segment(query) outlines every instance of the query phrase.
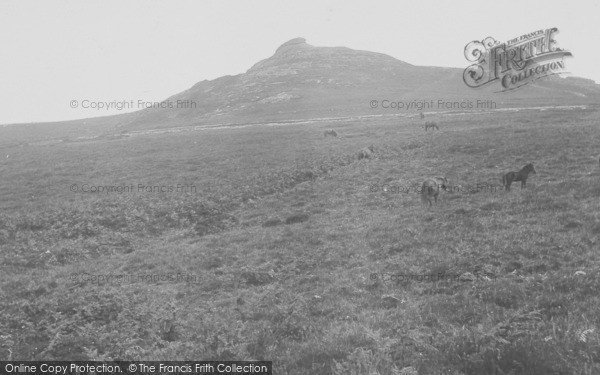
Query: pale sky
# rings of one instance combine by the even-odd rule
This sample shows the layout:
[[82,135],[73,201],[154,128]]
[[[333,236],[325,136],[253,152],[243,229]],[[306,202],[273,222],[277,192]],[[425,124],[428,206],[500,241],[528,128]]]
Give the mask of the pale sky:
[[20,1],[0,0],[0,123],[55,121],[117,114],[125,111],[71,108],[70,101],[159,101],[189,88],[201,80],[242,73],[260,60],[271,56],[280,45],[292,38],[303,37],[313,46],[340,46],[383,53],[415,65],[444,66],[465,68],[468,64],[463,54],[465,44],[491,36],[502,42],[536,30],[557,27],[557,45],[572,52],[574,57],[566,60],[567,68],[573,75],[593,79],[600,84],[599,19],[600,3],[595,0],[579,1],[550,0],[536,1],[458,1],[252,0],[214,0],[124,1],[120,0]]

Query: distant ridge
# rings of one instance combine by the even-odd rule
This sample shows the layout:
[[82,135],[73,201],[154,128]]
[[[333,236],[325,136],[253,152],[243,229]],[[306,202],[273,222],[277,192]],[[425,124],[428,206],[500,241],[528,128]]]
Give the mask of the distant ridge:
[[[159,109],[151,108],[128,114],[86,120],[90,123],[110,124],[124,131],[151,129],[168,127],[289,121],[306,119],[387,114],[395,113],[393,109],[371,108],[370,101],[457,101],[494,100],[500,108],[592,104],[600,104],[600,86],[589,79],[573,77],[566,78],[554,77],[539,80],[518,90],[496,94],[491,86],[473,89],[466,86],[462,80],[463,68],[452,68],[416,66],[381,53],[355,50],[344,47],[319,47],[308,44],[305,39],[300,37],[289,40],[277,48],[272,56],[258,62],[242,74],[198,82],[189,89],[165,99],[175,104],[179,102],[194,105]],[[399,113],[408,113],[404,108]],[[426,111],[439,110],[433,108]]]
[[122,124],[128,129],[135,129],[210,124],[236,124],[296,120],[323,117],[350,116],[390,113],[391,109],[371,108],[369,104],[371,100],[399,100],[456,101],[493,100],[501,107],[527,107],[561,105],[574,105],[600,102],[600,86],[589,80],[581,78],[548,78],[509,93],[494,93],[491,87],[473,89],[466,86],[462,79],[463,69],[453,68],[415,66],[381,53],[354,50],[346,47],[316,47],[306,43],[306,39],[300,37],[289,40],[277,48],[272,56],[256,63],[244,74],[221,77],[211,81],[201,81],[188,90],[167,99],[173,101],[194,101],[196,108],[179,108],[161,110],[151,109],[138,112],[127,124]]

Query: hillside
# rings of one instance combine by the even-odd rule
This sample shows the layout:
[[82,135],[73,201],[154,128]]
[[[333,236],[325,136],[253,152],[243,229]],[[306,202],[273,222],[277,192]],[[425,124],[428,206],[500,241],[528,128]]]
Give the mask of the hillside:
[[[12,149],[9,157],[0,158],[0,291],[0,360],[226,360],[273,360],[274,374],[441,374],[464,375],[497,374],[600,374],[599,258],[600,226],[598,147],[600,132],[598,111],[590,109],[533,110],[440,116],[440,130],[424,132],[414,119],[387,117],[286,126],[235,127],[39,145]],[[418,194],[398,191],[442,174],[461,190],[441,194],[438,203],[430,209],[422,207]],[[533,162],[537,173],[529,178],[526,189],[501,190],[500,175]],[[194,190],[149,191],[138,186],[195,186]],[[373,143],[375,157],[358,161],[356,151]],[[323,130],[334,127],[340,136],[323,138]],[[133,188],[90,192],[92,186]]]
[[392,113],[390,109],[373,109],[368,105],[371,100],[406,100],[429,101],[494,100],[499,108],[575,104],[597,103],[600,98],[600,87],[589,80],[577,78],[548,78],[514,91],[503,93],[493,93],[498,89],[489,87],[474,89],[467,87],[462,80],[463,68],[451,68],[415,66],[380,53],[353,50],[345,47],[317,47],[309,45],[302,37],[288,41],[280,46],[273,56],[257,63],[244,74],[223,77],[210,81],[199,82],[190,89],[166,99],[175,102],[194,101],[197,108],[149,109],[138,112],[132,120],[121,124],[127,129],[139,129],[161,127],[212,124],[237,124],[259,122],[283,121],[327,117],[350,116]]
[[[381,53],[354,50],[346,47],[317,47],[309,45],[303,38],[295,38],[281,45],[272,56],[255,64],[246,73],[198,82],[189,89],[165,99],[174,103],[173,108],[159,109],[152,108],[120,115],[60,122],[27,124],[0,127],[0,146],[13,146],[28,143],[84,139],[102,135],[117,136],[124,133],[162,128],[215,125],[228,125],[294,121],[312,119],[348,118],[358,116],[387,115],[416,115],[416,110],[398,110],[387,108],[371,108],[370,101],[434,101],[434,108],[425,108],[424,112],[445,111],[449,108],[439,108],[437,102],[493,100],[498,109],[564,105],[594,105],[600,102],[600,86],[589,79],[574,77],[549,77],[510,92],[494,93],[498,88],[486,87],[475,89],[467,87],[462,80],[463,68],[415,66]],[[176,106],[177,101],[196,104],[180,108]]]

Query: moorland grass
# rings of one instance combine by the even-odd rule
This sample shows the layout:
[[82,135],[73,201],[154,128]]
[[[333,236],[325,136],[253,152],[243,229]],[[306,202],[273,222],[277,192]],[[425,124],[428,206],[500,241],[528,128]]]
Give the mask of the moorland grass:
[[[335,123],[339,138],[323,140],[323,131],[335,124],[212,130],[27,147],[9,146],[10,159],[0,161],[1,191],[0,238],[1,252],[0,359],[183,360],[234,359],[272,359],[276,374],[493,374],[594,374],[600,372],[599,308],[600,174],[595,158],[600,133],[598,112],[527,111],[508,114],[442,117],[440,132],[426,132],[408,120]],[[500,184],[501,172],[533,162],[537,171],[523,191],[461,191],[442,195],[432,211],[423,210],[418,194],[369,189],[372,184],[415,185],[425,176],[446,175],[456,185]],[[69,191],[72,184],[161,186],[179,184],[196,186],[195,192],[96,194]],[[370,143],[376,146],[376,159],[356,161],[356,152]],[[295,225],[263,225],[283,222],[300,214],[302,220],[291,220]],[[161,327],[167,319],[174,323],[167,335]]]

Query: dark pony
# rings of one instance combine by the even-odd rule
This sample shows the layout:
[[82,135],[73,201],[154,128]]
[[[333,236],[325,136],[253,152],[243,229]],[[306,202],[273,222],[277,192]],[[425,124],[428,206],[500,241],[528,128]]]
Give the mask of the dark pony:
[[357,156],[358,160],[364,159],[368,159],[372,157],[375,151],[374,152],[374,147],[375,146],[371,145],[368,147],[364,148],[360,150]]
[[333,129],[329,129],[324,132],[324,137],[330,136],[337,137],[337,131],[336,133]]
[[437,124],[435,122],[431,121],[426,121],[424,127],[425,127],[425,131],[427,131],[429,127],[439,130],[439,128]]
[[526,181],[530,173],[531,174],[537,174],[532,163],[525,165],[519,172],[509,172],[505,174],[502,178],[503,185],[504,185],[506,190],[510,192],[510,187],[513,182],[517,181],[521,181],[521,188],[523,189],[526,185]]
[[433,197],[435,202],[437,203],[437,198],[439,194],[440,189],[447,191],[448,181],[446,177],[432,177],[434,178],[429,178],[424,181],[421,188],[421,200],[424,205],[428,203],[430,208],[432,205],[431,198]]

